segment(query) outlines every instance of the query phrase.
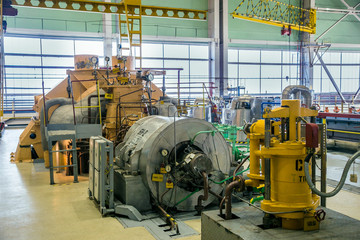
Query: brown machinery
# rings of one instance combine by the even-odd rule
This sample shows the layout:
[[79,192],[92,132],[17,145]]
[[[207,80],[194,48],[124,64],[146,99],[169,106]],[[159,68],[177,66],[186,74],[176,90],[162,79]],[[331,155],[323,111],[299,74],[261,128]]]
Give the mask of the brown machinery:
[[[95,68],[70,70],[67,71],[68,76],[54,88],[45,95],[36,96],[33,108],[36,112],[36,114],[20,136],[19,141],[15,155],[15,162],[32,162],[34,158],[44,159],[46,168],[49,166],[48,157],[48,151],[44,151],[42,140],[41,125],[40,116],[43,106],[50,101],[56,99],[65,98],[65,100],[72,101],[72,107],[76,109],[74,120],[77,124],[86,123],[103,123],[103,135],[107,138],[116,142],[121,141],[127,130],[135,121],[148,115],[151,110],[152,105],[159,100],[162,95],[162,91],[150,82],[154,75],[165,74],[165,71],[139,71],[135,70],[133,57],[122,57],[118,59],[118,64],[112,68],[102,69]],[[57,104],[49,108],[47,114],[49,121],[57,118],[57,122],[67,121],[62,119],[60,109],[61,105]],[[57,148],[66,148],[67,142],[54,146]],[[53,156],[54,159],[66,159],[61,153],[53,153],[58,154],[57,158]],[[86,56],[89,61],[95,56]],[[62,114],[74,114],[68,111]],[[45,104],[43,102],[43,96],[45,96]],[[75,61],[80,61],[77,57]],[[77,64],[78,68],[82,64]],[[94,106],[94,101],[98,103]]]

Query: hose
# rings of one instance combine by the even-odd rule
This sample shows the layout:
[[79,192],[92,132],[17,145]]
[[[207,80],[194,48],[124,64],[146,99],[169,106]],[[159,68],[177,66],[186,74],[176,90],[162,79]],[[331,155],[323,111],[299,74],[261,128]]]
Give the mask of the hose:
[[313,154],[313,153],[308,154],[305,159],[304,169],[306,178],[306,180],[310,188],[313,192],[314,193],[322,197],[331,197],[335,195],[340,191],[344,184],[346,179],[347,175],[352,163],[360,156],[360,150],[353,155],[349,158],[346,164],[340,180],[338,184],[334,190],[328,193],[323,192],[319,191],[316,187],[312,182],[309,171],[309,162]]

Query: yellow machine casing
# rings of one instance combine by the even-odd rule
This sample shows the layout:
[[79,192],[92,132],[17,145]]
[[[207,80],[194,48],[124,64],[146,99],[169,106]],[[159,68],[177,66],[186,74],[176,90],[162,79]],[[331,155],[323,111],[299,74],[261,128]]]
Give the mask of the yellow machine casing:
[[[300,107],[300,100],[282,100],[282,106],[273,110],[265,112],[264,118],[276,119],[277,118],[288,119],[288,135],[286,141],[281,139],[281,135],[279,129],[279,122],[271,120],[272,136],[270,143],[270,147],[265,147],[264,143],[265,135],[265,120],[259,120],[251,126],[248,136],[250,140],[250,172],[247,176],[251,179],[246,181],[246,185],[256,187],[264,183],[265,172],[264,165],[264,158],[270,158],[270,196],[270,200],[263,200],[260,207],[265,211],[270,212],[274,212],[276,217],[282,218],[282,227],[289,229],[307,229],[311,230],[318,229],[319,224],[314,224],[314,216],[315,210],[319,205],[319,197],[312,193],[305,179],[304,166],[304,160],[307,154],[307,151],[304,138],[301,137],[301,122],[299,119],[303,117],[317,116],[318,111]],[[292,212],[290,213],[278,214],[281,212]],[[308,222],[312,226],[306,226]]]

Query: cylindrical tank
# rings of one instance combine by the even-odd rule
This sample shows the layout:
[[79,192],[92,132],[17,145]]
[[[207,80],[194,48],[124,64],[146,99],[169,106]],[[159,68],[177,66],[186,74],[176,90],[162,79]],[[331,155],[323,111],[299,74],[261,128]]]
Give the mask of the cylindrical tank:
[[167,100],[162,100],[155,104],[154,107],[156,108],[156,112],[155,115],[158,115],[168,117],[174,116],[177,110],[176,106],[171,102],[171,99],[165,99]]
[[[250,96],[246,96],[242,97],[234,98],[231,103],[229,108],[223,110],[223,118],[222,120],[223,124],[231,125],[240,127],[244,125],[244,121],[249,122],[251,121],[251,108],[253,101],[254,98]],[[240,142],[245,141],[247,137],[246,134],[241,131],[238,131],[236,141]]]
[[209,100],[210,99],[205,99],[205,100],[201,98],[197,98],[194,102],[194,106],[192,107],[191,108],[189,116],[194,118],[206,120],[206,121],[211,122],[211,106]]
[[[201,172],[206,172],[210,178],[216,181],[223,179],[223,174],[228,174],[230,170],[231,154],[231,149],[221,134],[209,123],[203,120],[192,118],[179,118],[156,116],[148,116],[136,122],[127,133],[123,142],[117,146],[115,152],[116,164],[122,169],[132,175],[141,175],[144,184],[147,188],[152,196],[162,196],[162,203],[168,206],[172,207],[176,206],[178,210],[185,211],[194,210],[198,197],[204,193],[202,189],[203,183]],[[222,187],[209,181],[210,189],[218,194],[222,191]],[[160,182],[153,180],[153,174],[162,174],[164,179]],[[211,194],[208,200],[203,202],[204,207],[216,199]],[[169,181],[174,184],[173,189],[169,190],[166,185]],[[192,145],[191,140],[197,135]],[[201,131],[207,131],[203,133],[196,135]],[[214,130],[214,134],[210,133]]]

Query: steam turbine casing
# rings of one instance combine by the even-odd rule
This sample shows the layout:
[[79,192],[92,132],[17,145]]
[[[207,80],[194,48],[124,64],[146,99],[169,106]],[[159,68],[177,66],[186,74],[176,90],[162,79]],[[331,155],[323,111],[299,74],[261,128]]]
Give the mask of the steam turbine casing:
[[[202,178],[201,174],[196,175],[196,171],[189,171],[189,168],[204,166],[211,166],[211,170],[207,169],[210,178],[216,181],[220,181],[224,178],[223,174],[228,174],[230,170],[231,156],[231,149],[223,137],[219,132],[198,134],[192,146],[189,141],[200,131],[217,131],[210,123],[203,120],[192,118],[175,118],[175,123],[173,117],[151,116],[139,120],[132,126],[126,135],[124,141],[117,146],[115,151],[116,165],[119,166],[123,175],[131,175],[135,176],[139,174],[145,187],[153,198],[157,198],[163,195],[161,204],[172,207],[176,206],[178,210],[185,211],[194,210],[198,197],[204,193],[202,186]],[[163,181],[159,182],[154,182],[152,178],[154,173],[160,173],[160,167],[171,166],[171,171],[167,173],[163,173]],[[212,191],[219,194],[222,190],[221,186],[209,181],[210,186]],[[188,160],[192,153],[194,154],[194,160],[209,161],[205,163],[195,163]],[[203,202],[204,207],[216,199],[211,194],[208,200]],[[174,188],[169,190],[165,187],[168,180],[174,183]],[[180,203],[178,202],[183,199],[193,192],[195,193]],[[167,157],[160,154],[164,150],[168,152]],[[177,157],[175,164],[175,142]],[[117,186],[115,182],[115,188],[124,188],[124,186]],[[196,192],[198,188],[202,190]],[[199,154],[202,155],[199,159]]]

